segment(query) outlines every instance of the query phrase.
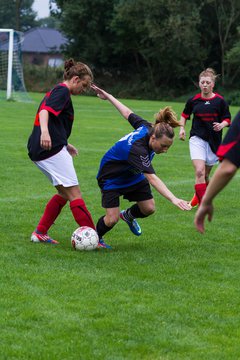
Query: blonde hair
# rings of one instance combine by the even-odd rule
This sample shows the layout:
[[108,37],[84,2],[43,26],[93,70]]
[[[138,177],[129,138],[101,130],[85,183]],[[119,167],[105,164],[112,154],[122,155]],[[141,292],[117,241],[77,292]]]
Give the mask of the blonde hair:
[[206,69],[202,71],[199,75],[199,81],[201,77],[211,77],[212,81],[215,82],[219,75],[218,76],[213,68],[206,68]]
[[171,107],[168,106],[160,110],[156,115],[155,113],[155,123],[150,133],[150,136],[154,134],[156,138],[160,138],[164,135],[172,139],[174,136],[174,132],[173,128],[180,126],[180,124],[177,120],[177,116],[175,112],[173,111]]
[[64,64],[64,72],[63,76],[64,80],[68,80],[72,79],[73,76],[77,76],[81,79],[85,76],[87,75],[90,76],[91,80],[93,80],[93,75],[91,70],[86,64],[79,62],[75,62],[72,58],[67,60],[66,60]]

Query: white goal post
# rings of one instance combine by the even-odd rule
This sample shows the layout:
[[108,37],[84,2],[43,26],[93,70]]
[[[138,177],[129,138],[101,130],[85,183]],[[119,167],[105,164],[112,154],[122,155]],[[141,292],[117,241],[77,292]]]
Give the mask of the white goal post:
[[22,49],[21,49],[23,38],[23,33],[16,31],[12,29],[0,29],[0,98],[4,97],[8,100],[26,101],[30,101],[25,86],[24,81],[22,59]]

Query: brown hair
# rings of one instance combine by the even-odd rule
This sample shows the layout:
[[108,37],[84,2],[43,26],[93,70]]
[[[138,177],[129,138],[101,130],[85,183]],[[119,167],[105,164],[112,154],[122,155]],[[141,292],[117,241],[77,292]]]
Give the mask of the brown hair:
[[163,109],[159,109],[161,110],[156,114],[155,115],[155,124],[154,124],[152,129],[150,132],[150,136],[154,134],[156,138],[160,138],[164,135],[171,139],[174,137],[174,132],[173,128],[180,126],[180,124],[177,120],[177,116],[175,112],[173,111],[171,107],[168,106]]
[[64,64],[64,72],[63,76],[64,80],[68,80],[72,79],[73,76],[78,76],[80,79],[87,75],[89,75],[92,81],[93,79],[93,75],[91,70],[86,64],[79,62],[75,62],[72,58],[67,60],[66,60]]
[[215,82],[218,76],[213,68],[206,68],[206,69],[202,71],[199,75],[199,81],[201,77],[206,77],[208,76],[212,78],[213,79],[211,80]]

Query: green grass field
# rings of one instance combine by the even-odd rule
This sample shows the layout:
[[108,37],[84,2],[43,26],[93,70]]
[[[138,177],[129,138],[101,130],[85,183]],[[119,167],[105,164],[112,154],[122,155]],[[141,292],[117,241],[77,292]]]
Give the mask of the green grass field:
[[[240,358],[240,302],[239,298],[240,258],[239,192],[240,179],[238,174],[215,201],[215,216],[211,225],[206,225],[207,230],[204,236],[196,232],[193,223],[195,211],[182,212],[155,192],[156,212],[153,216],[140,221],[143,231],[142,237],[134,237],[122,221],[104,239],[114,247],[111,251],[78,252],[71,249],[70,235],[77,226],[67,204],[49,234],[61,242],[59,246],[30,243],[30,235],[37,224],[46,203],[55,192],[50,183],[28,159],[26,145],[41,94],[30,94],[36,103],[0,102],[1,110],[0,174],[1,180],[0,212],[1,216],[1,236],[0,359],[47,360],[120,360],[124,359],[145,360],[200,359],[235,360]],[[98,186],[95,178],[100,160],[105,151],[122,136],[131,131],[130,126],[110,104],[93,97],[78,97],[74,99],[75,109],[75,122],[70,142],[79,148],[79,155],[75,161],[83,196],[96,221],[103,214]],[[180,142],[177,136],[170,152],[155,157],[153,162],[157,174],[177,196],[189,200],[193,193],[194,175],[189,156],[188,141]],[[161,102],[124,100],[135,112],[151,121],[154,113],[167,104]],[[170,103],[179,116],[185,104]],[[231,108],[233,116],[238,108]],[[129,205],[122,201],[122,209]]]

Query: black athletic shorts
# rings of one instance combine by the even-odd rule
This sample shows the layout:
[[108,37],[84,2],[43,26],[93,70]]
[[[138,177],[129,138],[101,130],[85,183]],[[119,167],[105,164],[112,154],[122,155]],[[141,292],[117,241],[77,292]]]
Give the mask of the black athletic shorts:
[[105,208],[112,208],[119,207],[120,203],[120,196],[123,196],[123,198],[128,200],[131,202],[135,202],[148,200],[153,198],[153,197],[149,183],[145,178],[144,180],[130,187],[111,190],[102,190],[101,188],[102,196],[102,207]]

